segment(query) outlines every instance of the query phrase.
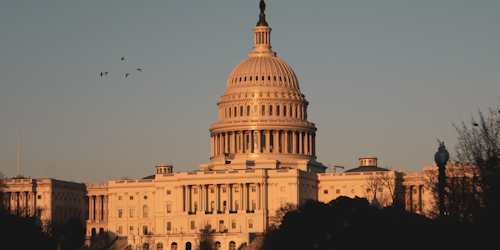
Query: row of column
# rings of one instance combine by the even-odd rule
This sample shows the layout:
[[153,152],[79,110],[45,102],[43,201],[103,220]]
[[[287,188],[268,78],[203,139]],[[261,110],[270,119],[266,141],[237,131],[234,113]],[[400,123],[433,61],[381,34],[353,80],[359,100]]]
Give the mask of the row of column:
[[[22,192],[6,192],[7,198],[7,210],[9,210],[17,215],[32,216],[36,216],[36,192],[31,192],[26,191]],[[21,204],[21,197],[24,197],[23,202],[25,204]],[[14,204],[11,204],[13,200]]]
[[[266,205],[264,197],[265,192],[263,183],[224,183],[226,184],[203,185],[182,185],[183,197],[183,212],[194,214],[198,212],[205,213],[224,213],[242,211],[251,211],[263,209]],[[255,196],[251,200],[251,188],[255,187],[256,189]],[[238,193],[233,192],[234,188],[240,188]],[[239,203],[237,210],[235,206],[237,200]],[[197,194],[192,191],[195,189],[199,190]],[[213,188],[214,192],[211,198],[210,194]],[[226,193],[222,192],[224,188],[226,188]],[[196,208],[195,203],[199,205]],[[251,203],[255,200],[255,204]]]
[[315,132],[309,131],[270,130],[244,130],[242,131],[232,131],[216,133],[211,133],[211,157],[225,154],[226,153],[242,153],[246,154],[251,153],[288,153],[310,155],[315,156]]
[[407,194],[408,199],[408,203],[407,203],[409,207],[408,211],[413,212],[422,212],[423,210],[423,206],[422,202],[423,198],[423,185],[412,185],[407,188],[408,193]]
[[107,215],[108,201],[108,196],[106,195],[92,195],[94,196],[89,196],[89,220],[96,221],[98,221],[107,220],[108,214]]
[[[244,106],[224,106],[220,107],[219,116],[219,120],[228,118],[247,117],[260,116],[277,117],[275,118],[284,117],[292,117],[300,119],[307,120],[307,110],[305,105],[282,105],[284,106],[270,104],[268,105],[253,105],[253,110],[251,110],[251,106],[247,105],[245,111]],[[274,81],[276,81],[276,76],[274,76]],[[239,80],[235,77],[235,81]],[[246,77],[242,78],[246,80]],[[239,79],[241,80],[241,76]],[[280,80],[281,82],[281,75]],[[288,80],[291,81],[291,79]]]

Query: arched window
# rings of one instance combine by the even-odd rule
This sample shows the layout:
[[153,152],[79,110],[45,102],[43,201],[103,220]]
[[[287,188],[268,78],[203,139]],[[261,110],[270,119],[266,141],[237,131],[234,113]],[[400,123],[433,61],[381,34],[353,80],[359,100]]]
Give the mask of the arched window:
[[243,114],[243,106],[240,106],[240,115],[242,118]]
[[298,113],[298,106],[295,106],[295,116],[297,119]]
[[160,241],[157,245],[157,250],[163,250],[163,245]]
[[217,250],[221,249],[221,244],[218,240],[216,243],[215,241],[215,249]]
[[144,243],[143,246],[143,250],[149,250],[149,244],[148,243]]
[[303,114],[302,110],[303,106],[301,104],[299,109],[300,111],[300,119],[303,119]]
[[265,105],[262,105],[262,116],[266,115],[265,114]]
[[148,209],[147,205],[144,205],[143,208],[143,217],[148,217]]
[[281,106],[277,105],[276,110],[276,116],[279,116],[280,114],[280,107]]
[[249,116],[250,114],[250,106],[247,106],[247,114],[245,115]]
[[273,114],[273,107],[271,104],[269,107],[269,115],[272,116]]
[[229,250],[236,250],[236,245],[234,241],[231,241],[229,244]]
[[286,116],[287,112],[286,114],[286,106],[283,106],[284,110],[283,111],[284,116]]
[[237,117],[237,107],[234,107],[234,117]]
[[192,250],[192,246],[191,242],[187,242],[185,246],[185,249],[188,250]]
[[177,250],[178,248],[177,247],[177,243],[175,242],[174,241],[171,245],[171,250]]
[[229,108],[229,118],[231,118],[231,108]]
[[262,76],[262,81],[264,81],[264,76]]
[[290,113],[289,111],[289,116],[292,117],[292,111],[293,113],[292,109],[293,111],[293,107],[294,106],[290,105],[290,111],[289,109]]
[[252,76],[250,76],[249,80],[252,81]]

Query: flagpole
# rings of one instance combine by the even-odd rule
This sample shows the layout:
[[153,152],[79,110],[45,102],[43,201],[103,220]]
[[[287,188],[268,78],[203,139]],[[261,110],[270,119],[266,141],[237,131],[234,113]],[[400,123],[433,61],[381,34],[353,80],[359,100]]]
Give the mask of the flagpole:
[[20,178],[20,135],[19,133],[18,142],[18,173],[17,178]]

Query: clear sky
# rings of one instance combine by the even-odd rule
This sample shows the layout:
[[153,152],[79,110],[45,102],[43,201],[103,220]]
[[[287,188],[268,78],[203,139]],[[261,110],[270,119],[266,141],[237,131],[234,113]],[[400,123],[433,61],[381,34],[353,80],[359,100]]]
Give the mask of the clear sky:
[[[153,174],[156,164],[173,164],[174,172],[197,170],[199,165],[210,161],[210,125],[218,121],[217,104],[225,90],[227,79],[233,68],[253,49],[253,32],[259,13],[259,0],[164,1],[100,0],[77,1],[49,0],[3,0],[0,4],[0,171],[10,178],[17,174],[18,135],[21,134],[21,174],[35,178],[51,178],[80,182],[105,182],[125,177],[136,179]],[[377,156],[381,167],[390,167],[394,170],[421,171],[424,165],[433,164],[433,157],[438,148],[437,137],[452,151],[457,137],[451,121],[469,120],[480,109],[497,108],[500,103],[500,0],[403,1],[267,0],[266,18],[272,30],[272,49],[296,72],[301,90],[309,102],[308,119],[317,126],[317,154],[319,162],[355,168],[361,156]],[[108,77],[99,75],[109,70]]]

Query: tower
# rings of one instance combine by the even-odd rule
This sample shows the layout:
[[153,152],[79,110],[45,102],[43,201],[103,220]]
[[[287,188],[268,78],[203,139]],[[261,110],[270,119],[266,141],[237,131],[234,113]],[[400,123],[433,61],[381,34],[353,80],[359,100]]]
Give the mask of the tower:
[[261,0],[260,7],[261,11],[257,25],[253,30],[254,34],[254,46],[248,57],[237,65],[231,73],[227,82],[226,90],[217,104],[219,111],[219,121],[211,126],[211,161],[199,167],[203,170],[259,168],[290,168],[319,173],[325,171],[326,167],[316,161],[316,125],[307,120],[307,111],[308,103],[300,90],[297,78],[290,66],[278,57],[275,52],[271,50],[271,30],[265,18],[265,4]]

